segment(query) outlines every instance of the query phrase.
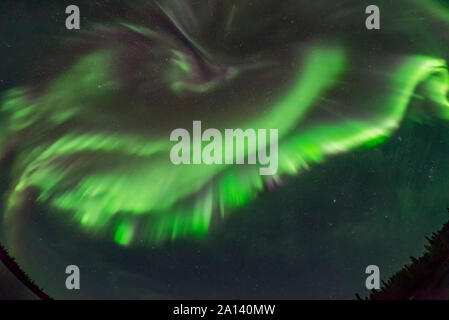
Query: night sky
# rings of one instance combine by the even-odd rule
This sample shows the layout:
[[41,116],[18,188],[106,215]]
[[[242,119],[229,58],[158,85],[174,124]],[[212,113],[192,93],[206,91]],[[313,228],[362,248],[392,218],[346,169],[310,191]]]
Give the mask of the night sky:
[[[81,153],[57,160],[65,180],[51,187],[52,195],[42,201],[39,197],[47,185],[37,180],[19,192],[19,208],[6,213],[12,190],[28,167],[33,147],[55,141],[66,132],[89,132],[96,126],[122,134],[144,134],[144,138],[163,137],[175,126],[190,123],[194,117],[201,116],[217,127],[244,123],[270,111],[270,102],[276,102],[295,76],[296,54],[303,55],[311,42],[327,46],[341,41],[348,60],[344,76],[335,81],[333,89],[318,96],[306,120],[279,144],[307,138],[316,143],[327,138],[300,130],[320,128],[342,123],[361,123],[388,114],[390,105],[381,103],[402,88],[388,85],[397,66],[418,56],[447,59],[449,10],[439,13],[412,0],[378,1],[382,14],[382,30],[368,32],[364,25],[364,1],[324,1],[320,5],[307,1],[298,1],[272,14],[256,8],[252,12],[250,1],[246,1],[236,28],[222,45],[218,38],[220,28],[199,31],[190,45],[181,32],[167,28],[181,41],[179,52],[196,52],[192,75],[163,78],[165,49],[158,41],[149,43],[117,23],[122,20],[140,25],[152,25],[122,1],[4,1],[0,2],[0,95],[18,87],[32,88],[29,95],[39,110],[85,106],[75,120],[69,119],[50,127],[48,113],[39,111],[36,123],[18,133],[8,133],[7,140],[0,140],[0,191],[3,195],[0,213],[0,239],[25,272],[53,298],[62,299],[353,299],[356,293],[367,296],[365,267],[372,264],[379,266],[382,280],[386,280],[413,257],[422,255],[427,237],[446,223],[449,191],[449,123],[438,111],[443,103],[432,96],[433,80],[431,76],[416,84],[406,112],[397,127],[378,143],[368,143],[333,154],[323,154],[323,160],[307,160],[308,168],[297,167],[296,173],[285,173],[273,188],[265,187],[253,193],[250,200],[232,208],[223,220],[215,211],[205,233],[198,236],[188,230],[170,239],[164,237],[155,241],[152,233],[143,232],[141,226],[162,225],[178,206],[167,205],[148,218],[147,213],[121,212],[102,226],[83,227],[77,220],[77,208],[51,205],[58,195],[67,195],[71,187],[65,181],[81,183],[83,178],[104,169],[137,167],[141,163],[118,152],[112,155]],[[120,48],[121,60],[112,60],[120,66],[113,93],[80,93],[80,99],[64,98],[80,87],[61,86],[64,103],[46,103],[59,95],[58,86],[51,90],[48,84],[96,48]],[[33,295],[0,265],[0,298],[33,299]],[[185,199],[180,196],[186,185],[173,183],[156,205],[174,196],[186,213],[202,189]],[[126,195],[126,187],[154,191],[154,184],[170,176],[170,171],[155,161],[148,165],[161,172],[156,182],[136,180],[136,186],[122,184],[120,191]],[[133,216],[133,242],[125,245],[114,240],[112,229],[127,219]],[[81,10],[81,31],[65,30],[65,6],[69,4],[78,4]],[[81,273],[81,290],[70,291],[65,288],[65,267],[71,264],[79,266]],[[243,79],[223,76],[229,70],[212,64],[218,60],[241,70]],[[164,83],[172,86],[180,83],[191,92],[170,94]],[[206,92],[200,91],[212,77],[219,85]],[[195,19],[209,21],[205,10],[196,12]],[[137,1],[136,7],[151,11],[153,7]],[[0,124],[9,123],[8,115],[0,112]],[[222,185],[216,176],[207,183],[213,186]],[[268,15],[266,19],[255,20],[256,13]],[[314,18],[321,16],[326,23],[316,24]],[[96,30],[95,23],[111,30]],[[199,64],[209,72],[195,70]],[[262,1],[269,7],[273,1]],[[238,193],[237,184],[230,187]]]

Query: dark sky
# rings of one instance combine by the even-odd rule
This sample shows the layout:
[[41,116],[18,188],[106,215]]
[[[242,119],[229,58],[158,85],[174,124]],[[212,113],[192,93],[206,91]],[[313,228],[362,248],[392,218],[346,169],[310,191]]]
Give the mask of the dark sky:
[[[80,233],[44,212],[37,206],[31,206],[17,219],[20,223],[17,233],[17,249],[21,255],[22,267],[49,295],[59,298],[260,298],[352,299],[356,293],[364,294],[365,266],[372,264],[380,266],[381,278],[385,280],[409,261],[409,256],[419,256],[424,251],[425,237],[438,230],[447,219],[449,177],[449,127],[444,121],[418,122],[407,120],[393,136],[380,146],[337,156],[294,177],[273,191],[266,191],[251,205],[234,213],[221,227],[214,230],[202,241],[181,241],[157,247],[123,248],[105,241],[84,238]],[[38,62],[56,54],[52,39],[65,33],[64,1],[3,1],[0,6],[0,90],[36,81],[46,71]],[[29,299],[34,297],[14,279],[4,267],[0,265],[0,298]],[[75,292],[64,289],[65,267],[76,263],[82,271],[81,290]],[[78,1],[82,9],[94,7],[105,2]],[[4,187],[8,182],[7,175],[2,175],[0,182]],[[98,7],[82,11],[97,14]],[[90,18],[88,13],[82,21]]]

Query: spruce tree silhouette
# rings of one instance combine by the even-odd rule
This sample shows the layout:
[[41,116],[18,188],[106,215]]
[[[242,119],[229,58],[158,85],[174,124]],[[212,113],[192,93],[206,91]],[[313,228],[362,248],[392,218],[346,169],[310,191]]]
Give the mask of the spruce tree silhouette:
[[[440,231],[433,233],[431,237],[426,237],[429,244],[425,245],[426,252],[419,258],[410,257],[412,263],[403,267],[400,271],[395,274],[386,282],[382,282],[383,285],[380,291],[372,291],[369,297],[372,300],[449,300],[449,222],[448,220]],[[361,299],[360,295],[356,294],[356,298]]]

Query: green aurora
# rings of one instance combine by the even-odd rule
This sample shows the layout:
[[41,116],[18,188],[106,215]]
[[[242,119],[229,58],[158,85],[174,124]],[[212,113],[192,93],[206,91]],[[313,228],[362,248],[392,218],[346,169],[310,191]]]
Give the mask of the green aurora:
[[[152,224],[148,227],[146,239],[151,241],[188,235],[202,235],[208,230],[213,212],[218,211],[223,215],[255,198],[266,182],[255,167],[245,166],[240,167],[205,165],[175,167],[169,160],[168,154],[171,146],[168,140],[129,135],[117,135],[108,131],[82,134],[69,133],[50,143],[31,148],[22,154],[20,164],[21,174],[10,195],[7,214],[13,214],[21,192],[30,187],[36,187],[39,191],[38,201],[48,203],[57,210],[72,213],[77,223],[86,230],[99,231],[107,227],[114,216],[120,217],[114,227],[114,241],[126,245],[132,241],[135,227],[134,216],[143,215],[152,215]],[[345,68],[345,55],[343,50],[312,48],[304,62],[305,69],[297,75],[290,90],[272,106],[270,113],[239,126],[245,128],[280,128],[279,167],[277,175],[268,179],[278,180],[281,176],[297,174],[300,170],[307,169],[311,163],[322,162],[330,156],[364,146],[372,146],[384,140],[399,126],[417,86],[425,81],[427,97],[441,106],[440,116],[447,118],[449,106],[446,96],[449,86],[449,76],[444,60],[422,56],[410,57],[399,65],[389,78],[391,93],[384,94],[377,104],[378,114],[366,119],[353,119],[331,124],[323,124],[301,130],[296,128],[320,95],[337,83]],[[108,53],[93,53],[52,83],[42,96],[36,99],[29,98],[24,90],[15,89],[6,94],[1,110],[8,115],[7,126],[3,129],[2,136],[5,145],[9,136],[24,132],[38,120],[45,117],[56,126],[77,115],[77,107],[82,99],[96,99],[97,91],[89,91],[97,82],[114,82],[109,78],[99,80],[109,69]],[[60,166],[61,162],[77,153],[100,153],[112,153],[139,158],[140,165],[129,171],[125,169],[94,173],[75,182],[67,178],[72,168]],[[50,109],[56,102],[64,107],[64,111]],[[78,88],[65,89],[74,83]],[[194,198],[184,206],[184,200]]]
[[[449,104],[447,97],[449,86],[449,74],[445,60],[435,56],[417,55],[402,56],[382,65],[379,71],[383,83],[374,95],[367,95],[359,101],[359,114],[309,121],[309,116],[323,104],[323,99],[335,100],[332,95],[358,65],[352,63],[352,53],[342,44],[324,45],[313,42],[295,48],[294,67],[285,86],[267,102],[260,102],[264,110],[247,117],[236,117],[227,122],[219,121],[217,126],[262,129],[278,128],[279,132],[279,169],[274,177],[264,177],[259,175],[257,166],[244,165],[236,166],[211,165],[175,166],[168,160],[171,144],[166,133],[120,131],[100,126],[87,128],[79,126],[72,130],[65,129],[83,121],[97,104],[113,103],[120,100],[120,93],[126,85],[121,81],[117,66],[121,53],[119,49],[103,48],[87,53],[65,71],[50,81],[39,93],[24,87],[9,90],[3,94],[0,110],[3,123],[0,133],[0,147],[7,151],[12,141],[23,139],[13,173],[14,181],[9,191],[5,214],[6,223],[21,208],[26,190],[32,189],[38,192],[37,201],[62,215],[90,235],[109,238],[121,245],[128,245],[138,241],[156,243],[185,236],[200,237],[206,234],[213,222],[224,218],[237,208],[246,206],[268,185],[280,183],[287,177],[308,169],[313,164],[332,160],[331,156],[363,147],[373,147],[387,139],[400,125],[412,99],[426,99],[436,105],[435,114],[444,119],[449,118]],[[254,65],[212,64],[213,55],[192,37],[168,6],[158,5],[204,59],[206,65],[218,75],[207,81],[198,80],[196,56],[161,33],[148,27],[126,23],[120,25],[128,31],[162,43],[170,60],[163,73],[164,84],[173,97],[210,94],[254,69],[272,68],[269,62],[262,60]],[[444,18],[436,6],[418,4],[432,14]],[[232,25],[233,16],[226,20],[226,25]],[[230,15],[234,15],[237,9],[234,5]],[[149,105],[149,109],[159,106]]]

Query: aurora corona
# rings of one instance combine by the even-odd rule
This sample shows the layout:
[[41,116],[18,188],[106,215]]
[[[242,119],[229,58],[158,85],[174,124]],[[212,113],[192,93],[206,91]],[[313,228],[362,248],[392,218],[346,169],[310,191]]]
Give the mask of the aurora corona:
[[[278,15],[244,28],[249,12],[255,9],[246,1],[210,1],[193,5],[188,1],[161,1],[143,5],[139,1],[129,4],[130,10],[144,19],[129,19],[112,26],[98,26],[84,34],[80,42],[87,43],[75,59],[44,84],[11,89],[3,93],[0,106],[0,149],[4,157],[13,148],[16,152],[4,215],[5,223],[13,224],[15,215],[26,206],[30,189],[36,192],[36,201],[89,235],[110,239],[123,246],[136,242],[155,243],[182,237],[198,237],[206,234],[210,226],[256,198],[269,185],[274,185],[338,154],[364,147],[372,147],[387,139],[400,125],[413,101],[426,100],[435,107],[425,113],[449,120],[449,75],[446,61],[440,56],[411,52],[383,54],[370,60],[370,65],[354,53],[343,36],[321,40],[301,37],[301,29],[282,22]],[[198,118],[214,128],[252,128],[258,130],[278,129],[278,170],[274,176],[260,176],[261,165],[217,166],[213,165],[175,166],[168,160],[172,144],[168,138],[172,129],[188,127]],[[282,11],[301,12],[294,1],[285,1]],[[277,5],[276,1],[261,1],[258,5],[263,12]],[[432,14],[434,6],[417,4]],[[401,1],[412,5],[416,1]],[[438,12],[440,19],[448,18]]]

